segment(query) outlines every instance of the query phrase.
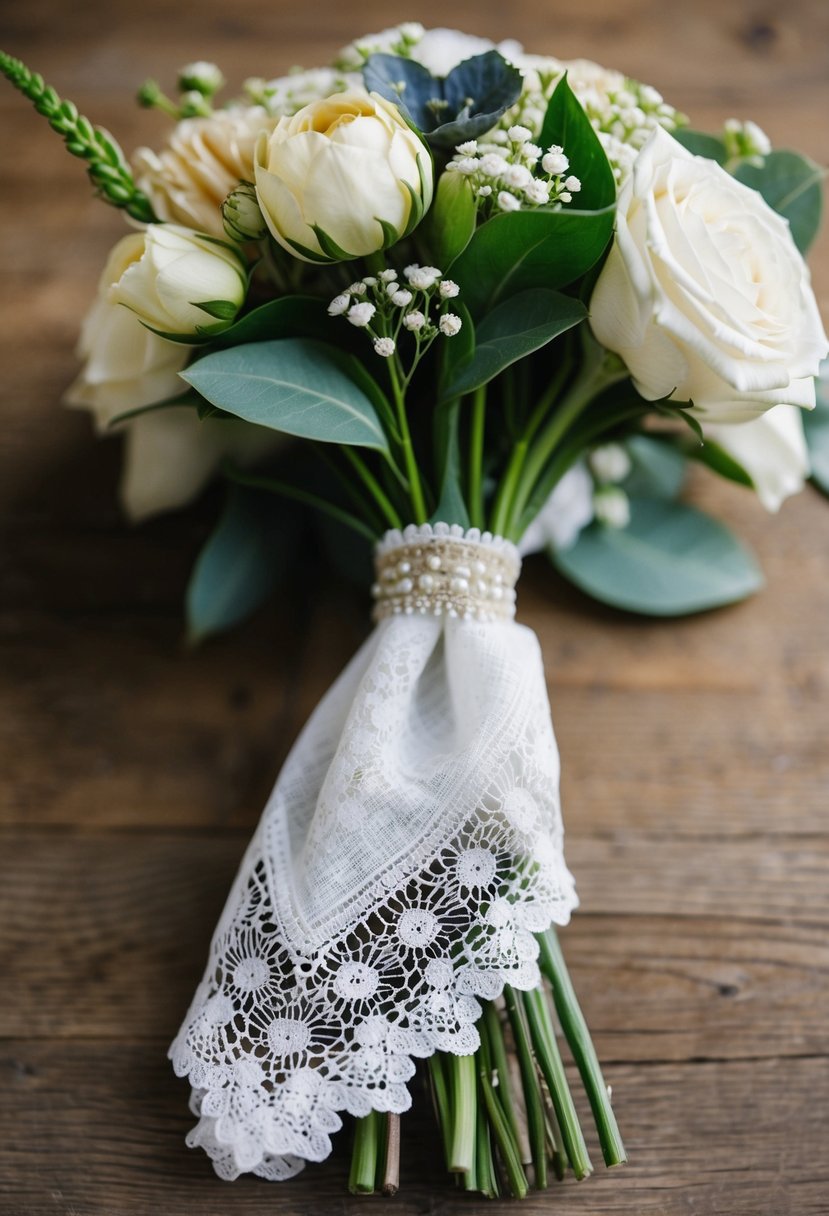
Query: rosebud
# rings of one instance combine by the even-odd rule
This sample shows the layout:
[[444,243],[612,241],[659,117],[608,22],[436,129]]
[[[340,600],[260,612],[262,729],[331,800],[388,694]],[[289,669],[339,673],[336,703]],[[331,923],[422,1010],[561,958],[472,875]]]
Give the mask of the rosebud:
[[222,214],[225,233],[229,238],[238,242],[253,242],[261,240],[267,234],[267,226],[260,210],[254,185],[249,182],[243,182],[229,194],[222,206]]
[[129,308],[151,329],[159,333],[184,336],[204,332],[216,332],[230,324],[244,301],[247,281],[244,263],[234,247],[174,225],[154,223],[146,231],[125,239],[131,242],[124,255],[125,269],[109,290],[108,298]]

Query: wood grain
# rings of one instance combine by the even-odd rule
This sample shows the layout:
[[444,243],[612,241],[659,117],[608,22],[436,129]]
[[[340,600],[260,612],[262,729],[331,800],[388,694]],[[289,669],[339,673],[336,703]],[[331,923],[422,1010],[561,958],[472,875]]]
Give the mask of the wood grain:
[[[309,561],[309,579],[236,634],[191,653],[182,646],[181,597],[192,559],[218,508],[215,491],[189,513],[130,530],[116,509],[119,441],[92,442],[87,416],[56,407],[75,370],[77,324],[122,221],[92,200],[83,174],[25,104],[5,87],[0,90],[0,249],[5,305],[0,340],[0,764],[4,777],[0,816],[0,1209],[3,1216],[184,1216],[365,1211],[343,1192],[347,1133],[332,1161],[286,1186],[217,1182],[204,1158],[185,1149],[186,1087],[172,1076],[164,1051],[188,1002],[235,867],[283,757],[310,710],[366,633],[366,600]],[[725,518],[759,553],[769,585],[752,603],[678,622],[643,621],[594,606],[534,559],[521,582],[520,615],[541,637],[563,763],[569,861],[577,876],[583,907],[564,936],[565,951],[607,1069],[631,1157],[628,1168],[526,1202],[521,1210],[623,1215],[805,1216],[829,1213],[829,847],[825,825],[829,787],[829,507],[809,491],[770,520],[747,493],[695,477],[693,500]],[[455,2],[451,22],[565,57],[587,54],[652,82],[704,128],[733,115],[759,120],[774,140],[828,162],[829,8],[818,0],[667,5],[650,0]],[[130,93],[149,74],[169,84],[179,63],[197,57],[218,59],[232,82],[324,61],[355,33],[413,16],[403,1],[279,6],[255,0],[235,7],[208,0],[189,10],[153,0],[140,4],[35,0],[2,9],[0,45],[28,60],[129,147],[158,141],[159,118],[133,108]],[[403,1190],[394,1203],[373,1203],[372,1211],[431,1214],[482,1210],[456,1194],[438,1166],[427,1105],[421,1093],[403,1124]],[[829,235],[821,236],[813,260],[817,296],[829,315]],[[449,20],[444,5],[424,0],[414,14],[429,25]]]

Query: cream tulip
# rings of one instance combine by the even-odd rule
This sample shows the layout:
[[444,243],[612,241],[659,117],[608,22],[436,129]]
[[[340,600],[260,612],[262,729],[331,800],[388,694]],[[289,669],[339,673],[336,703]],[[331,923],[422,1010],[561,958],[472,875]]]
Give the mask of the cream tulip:
[[285,250],[305,261],[320,262],[344,260],[377,252],[412,229],[431,203],[433,184],[432,160],[425,144],[404,120],[396,106],[377,95],[358,88],[309,104],[292,116],[280,119],[271,135],[261,134],[256,148],[255,181],[260,207],[273,237]]

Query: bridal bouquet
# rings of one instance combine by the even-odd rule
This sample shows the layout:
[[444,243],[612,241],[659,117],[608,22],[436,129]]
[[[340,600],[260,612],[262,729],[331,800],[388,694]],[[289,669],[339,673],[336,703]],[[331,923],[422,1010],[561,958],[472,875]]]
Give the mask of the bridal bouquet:
[[447,1166],[470,1191],[516,1194],[592,1168],[561,1054],[566,1040],[588,1097],[606,1165],[626,1160],[606,1085],[555,934],[578,903],[564,857],[557,753],[537,639],[513,618],[522,554],[541,549],[587,593],[626,609],[671,616],[735,601],[760,586],[757,562],[725,527],[677,498],[689,460],[754,489],[770,511],[812,475],[829,482],[829,403],[816,404],[815,378],[828,347],[803,257],[819,223],[821,170],[792,151],[774,151],[755,124],[730,121],[720,137],[698,133],[655,89],[583,60],[565,63],[455,32],[404,25],[349,45],[332,66],[244,84],[244,97],[218,108],[223,79],[214,64],[184,67],[176,101],[147,81],[138,98],[176,120],[162,150],[140,149],[129,164],[114,139],[7,54],[0,66],[86,164],[99,196],[125,211],[131,228],[112,250],[80,342],[85,367],[67,399],[126,436],[123,500],[134,519],[185,504],[220,469],[228,483],[227,508],[196,564],[187,600],[191,634],[199,638],[242,620],[282,579],[299,532],[361,579],[373,549],[374,630],[312,715],[283,767],[215,932],[206,971],[170,1053],[176,1072],[189,1078],[197,1124],[188,1139],[208,1152],[220,1177],[286,1178],[327,1156],[345,1111],[356,1119],[350,1186],[355,1192],[396,1189],[400,1134],[417,1060],[424,1060]]

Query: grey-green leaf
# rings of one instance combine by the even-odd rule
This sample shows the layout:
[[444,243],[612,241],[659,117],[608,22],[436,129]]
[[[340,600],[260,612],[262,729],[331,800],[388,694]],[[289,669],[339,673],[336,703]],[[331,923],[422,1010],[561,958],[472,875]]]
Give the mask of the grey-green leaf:
[[573,583],[595,599],[618,608],[650,616],[673,616],[698,612],[738,601],[759,590],[764,581],[756,559],[726,527],[689,505],[661,500],[631,499],[631,522],[625,529],[614,529],[595,523],[583,531],[573,548],[551,555],[555,565]]
[[632,463],[631,471],[622,484],[628,496],[635,497],[675,499],[681,491],[685,478],[687,463],[684,454],[670,443],[661,441],[647,435],[632,435],[625,443]]
[[537,288],[521,292],[499,304],[478,323],[475,330],[476,345],[471,359],[456,371],[444,395],[449,398],[463,395],[490,381],[506,367],[543,346],[562,333],[580,323],[587,315],[587,308],[578,300],[554,291]]
[[812,480],[823,492],[829,495],[829,360],[823,364],[823,375],[817,380],[817,401],[815,410],[801,412],[810,459]]
[[823,168],[795,152],[784,150],[770,153],[759,167],[746,162],[736,169],[734,177],[760,193],[769,205],[789,222],[793,239],[801,253],[806,253],[815,238],[821,221],[823,184],[826,174]]
[[249,616],[266,600],[285,577],[295,539],[290,513],[281,502],[270,495],[230,485],[226,506],[218,524],[201,551],[192,572],[186,595],[188,639],[194,643],[231,628]]
[[182,373],[182,377],[215,406],[250,422],[296,436],[325,442],[387,450],[387,441],[375,406],[348,372],[350,357],[322,343],[305,339],[288,338],[233,347],[210,354]]
[[692,154],[713,160],[722,165],[726,162],[728,155],[724,141],[718,137],[707,133],[687,128],[679,128],[672,132],[673,137]]

